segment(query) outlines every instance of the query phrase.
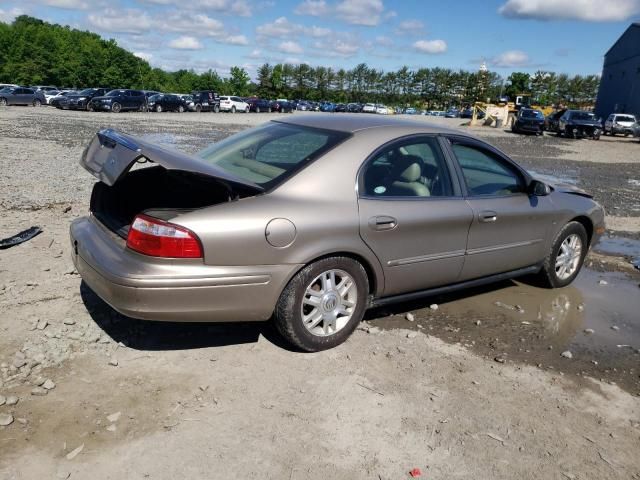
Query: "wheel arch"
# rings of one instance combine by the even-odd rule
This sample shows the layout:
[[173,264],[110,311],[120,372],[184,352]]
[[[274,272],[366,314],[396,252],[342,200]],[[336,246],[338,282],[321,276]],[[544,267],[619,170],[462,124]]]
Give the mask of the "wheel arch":
[[594,230],[594,226],[592,221],[589,217],[582,215],[570,219],[570,222],[574,221],[581,224],[585,228],[587,235],[587,242],[590,247],[591,241],[593,237]]

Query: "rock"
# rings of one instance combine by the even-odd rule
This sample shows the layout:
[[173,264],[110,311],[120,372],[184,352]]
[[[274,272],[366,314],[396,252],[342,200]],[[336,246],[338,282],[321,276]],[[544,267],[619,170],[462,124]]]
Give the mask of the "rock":
[[37,386],[42,386],[45,382],[46,379],[40,376],[35,378],[31,380],[32,385]]
[[598,283],[600,285],[608,285],[608,282],[604,280],[599,280]]
[[118,360],[114,358],[111,358],[108,363],[110,364],[108,365],[114,366],[118,366]]
[[14,357],[12,364],[15,368],[20,368],[25,365],[26,365],[27,361],[23,353],[21,352],[17,352]]
[[51,390],[55,388],[56,386],[56,385],[52,380],[48,379],[42,384],[42,387],[47,390]]
[[31,390],[31,395],[38,396],[43,396],[47,395],[48,391],[42,387],[36,387]]
[[418,336],[417,332],[409,332],[406,337],[409,339],[412,339]]
[[498,356],[494,358],[494,361],[498,363],[505,363],[506,361],[506,359],[505,358],[501,356]]
[[480,326],[482,322],[479,320],[478,319],[475,323],[476,326]]
[[594,330],[590,328],[588,328],[584,330],[584,333],[587,334],[593,334],[594,332]]
[[577,306],[577,310],[580,312],[584,311],[585,306],[583,305],[585,304],[581,303]]
[[112,423],[117,422],[119,419],[121,415],[121,412],[119,411],[117,412],[107,416],[107,419]]
[[78,331],[73,331],[69,333],[68,337],[74,340],[79,340],[82,336],[83,335],[82,332]]
[[405,317],[407,321],[412,322],[416,321],[415,320],[415,318],[413,314],[411,313],[407,313]]
[[27,419],[23,418],[16,418],[16,421],[21,424],[24,425],[28,424],[27,423]]
[[12,424],[14,420],[13,416],[9,414],[0,413],[0,426],[8,426]]
[[6,402],[6,397],[5,397],[1,395],[0,396],[0,406],[4,405]]
[[431,304],[429,307],[430,309],[436,311],[434,310],[438,310],[439,307],[438,304]]
[[8,406],[12,406],[17,404],[19,400],[20,399],[16,396],[8,396],[6,399],[6,405]]
[[377,327],[368,327],[366,331],[370,334],[376,334],[380,333],[381,330]]
[[61,471],[56,474],[56,478],[60,480],[65,480],[69,478],[71,474],[71,472],[67,471]]
[[611,329],[615,331],[619,331],[619,327],[614,325],[615,326],[611,326]]
[[81,444],[81,445],[66,455],[67,460],[71,460],[75,458],[83,449],[84,448],[84,444]]
[[112,424],[106,427],[106,429],[107,431],[114,432],[116,431],[117,427],[115,424]]
[[49,325],[47,321],[48,320],[41,319],[43,320],[39,320],[36,326],[36,329],[39,330],[43,330]]
[[520,313],[525,313],[525,309],[521,306],[519,305],[515,305],[514,307],[517,312]]
[[561,356],[565,358],[572,359],[573,357],[572,352],[568,350],[561,352]]
[[70,318],[67,318],[62,322],[66,325],[74,325],[76,323],[74,319]]

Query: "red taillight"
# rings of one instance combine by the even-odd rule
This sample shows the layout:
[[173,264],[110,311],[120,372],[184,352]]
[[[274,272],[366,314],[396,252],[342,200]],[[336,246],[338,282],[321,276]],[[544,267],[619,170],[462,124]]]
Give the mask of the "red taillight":
[[187,229],[146,215],[137,215],[130,227],[127,239],[127,247],[137,252],[147,255],[159,257],[182,258],[202,258],[202,249],[198,237]]

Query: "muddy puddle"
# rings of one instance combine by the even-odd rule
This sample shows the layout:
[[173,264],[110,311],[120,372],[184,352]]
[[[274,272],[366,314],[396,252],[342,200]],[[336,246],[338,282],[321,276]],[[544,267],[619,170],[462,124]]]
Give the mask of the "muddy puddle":
[[595,251],[609,255],[622,256],[631,260],[635,263],[640,263],[640,240],[613,235],[604,235],[594,247]]
[[[383,329],[403,328],[420,330],[449,342],[462,344],[499,362],[523,362],[569,374],[583,375],[615,383],[640,396],[640,275],[629,276],[618,272],[597,272],[584,268],[574,283],[562,289],[551,290],[534,286],[532,281],[509,281],[490,286],[432,298],[420,303],[398,305],[389,309],[376,309],[367,316],[373,324]],[[405,317],[405,312],[414,312],[415,322],[409,322]],[[437,311],[429,307],[433,304],[437,304]]]

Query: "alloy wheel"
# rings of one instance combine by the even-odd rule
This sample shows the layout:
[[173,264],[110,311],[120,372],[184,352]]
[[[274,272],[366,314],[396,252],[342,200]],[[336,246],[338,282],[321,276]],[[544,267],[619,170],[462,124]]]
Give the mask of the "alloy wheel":
[[576,234],[571,234],[563,241],[559,248],[555,263],[555,268],[556,276],[561,280],[565,280],[572,276],[579,267],[582,253],[582,239]]
[[327,336],[332,335],[341,330],[348,324],[356,308],[358,299],[357,287],[353,277],[343,270],[333,269],[324,272],[317,276],[307,287],[303,296],[301,308],[303,324],[307,331],[316,336]]

